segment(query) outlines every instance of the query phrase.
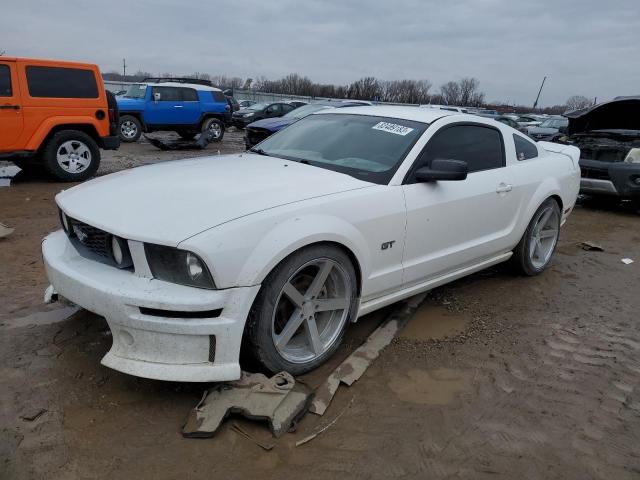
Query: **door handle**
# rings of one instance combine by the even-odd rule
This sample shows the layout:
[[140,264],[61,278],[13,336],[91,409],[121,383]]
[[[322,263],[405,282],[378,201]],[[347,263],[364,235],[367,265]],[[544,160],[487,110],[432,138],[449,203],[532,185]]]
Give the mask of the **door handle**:
[[513,187],[511,184],[500,183],[497,188],[496,191],[496,193],[507,193],[511,191]]
[[10,109],[19,110],[20,108],[20,106],[18,105],[14,105],[6,104],[4,105],[0,105],[0,109]]

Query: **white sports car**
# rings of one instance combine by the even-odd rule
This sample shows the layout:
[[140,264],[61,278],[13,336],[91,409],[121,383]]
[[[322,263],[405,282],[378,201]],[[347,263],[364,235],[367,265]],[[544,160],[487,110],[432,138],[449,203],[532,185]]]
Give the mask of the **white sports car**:
[[238,379],[240,351],[252,356],[271,372],[285,370],[295,375],[315,368],[335,352],[349,323],[364,314],[511,258],[525,275],[542,273],[552,257],[561,227],[574,206],[580,185],[579,150],[571,146],[533,142],[517,131],[492,119],[440,110],[405,107],[360,106],[319,112],[299,121],[242,154],[199,158],[146,166],[98,178],[60,193],[56,198],[63,228],[45,238],[42,249],[48,278],[57,292],[83,307],[105,317],[113,333],[113,345],[101,362],[108,367],[137,376],[176,381],[217,381]]

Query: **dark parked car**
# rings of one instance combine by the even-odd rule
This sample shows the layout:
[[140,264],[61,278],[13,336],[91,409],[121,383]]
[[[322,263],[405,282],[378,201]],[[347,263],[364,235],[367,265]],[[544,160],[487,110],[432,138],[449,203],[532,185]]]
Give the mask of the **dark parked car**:
[[317,111],[330,108],[336,108],[354,106],[371,105],[371,102],[351,100],[344,101],[336,100],[326,100],[304,105],[290,112],[279,118],[272,118],[256,121],[250,124],[246,128],[246,133],[244,139],[247,150],[274,133],[303,118]]
[[244,128],[249,124],[257,120],[280,117],[294,110],[296,107],[288,103],[280,102],[274,103],[257,103],[246,108],[241,109],[233,113],[232,118],[232,125],[238,128]]
[[636,211],[640,214],[640,96],[622,98],[565,114],[569,121],[566,134],[557,134],[554,140],[560,143],[566,143],[577,146],[581,151],[580,161],[581,175],[581,193],[596,196],[608,196],[631,200]]

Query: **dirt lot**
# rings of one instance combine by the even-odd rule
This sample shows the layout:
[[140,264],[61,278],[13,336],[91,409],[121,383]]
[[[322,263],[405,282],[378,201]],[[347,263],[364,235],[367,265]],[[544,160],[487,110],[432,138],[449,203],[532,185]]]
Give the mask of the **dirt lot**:
[[[10,187],[0,188],[0,221],[17,229],[0,243],[0,478],[283,478],[303,475],[307,478],[488,478],[629,479],[640,477],[640,218],[619,207],[579,206],[564,229],[552,267],[538,278],[520,278],[503,265],[433,291],[400,335],[352,388],[342,387],[324,417],[306,415],[296,432],[273,441],[275,448],[266,452],[225,425],[215,439],[185,439],[179,434],[183,420],[202,395],[203,385],[160,382],[135,378],[104,368],[98,363],[112,343],[105,321],[83,310],[66,319],[72,310],[62,305],[43,306],[41,297],[47,284],[40,258],[40,239],[59,225],[52,197],[67,186],[36,178],[16,178]],[[238,151],[242,146],[240,134],[229,132],[224,142],[204,152],[165,154],[146,144],[125,145],[120,151],[106,154],[100,174],[173,158]],[[365,317],[352,327],[333,365],[363,341],[392,308]],[[315,440],[296,448],[295,442],[344,411],[338,421]],[[235,420],[259,439],[270,439],[264,425]],[[585,251],[577,243],[588,239],[601,244],[605,252]],[[332,365],[303,379],[317,386]],[[620,262],[623,256],[637,260],[629,266]]]

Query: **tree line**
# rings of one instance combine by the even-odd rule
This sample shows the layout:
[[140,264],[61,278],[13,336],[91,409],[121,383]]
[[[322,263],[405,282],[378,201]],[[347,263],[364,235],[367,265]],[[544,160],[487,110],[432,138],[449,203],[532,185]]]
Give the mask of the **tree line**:
[[[255,78],[245,78],[222,75],[212,75],[200,72],[194,72],[184,77],[207,80],[224,89],[238,89],[277,94],[332,98],[343,98],[407,104],[435,104],[489,108],[504,112],[531,112],[532,108],[525,105],[513,105],[495,101],[487,102],[478,79],[471,77],[465,77],[456,81],[448,81],[435,90],[430,80],[381,80],[371,76],[364,77],[345,85],[326,84],[314,82],[308,77],[293,73],[276,80],[271,80],[263,76]],[[563,104],[536,109],[543,113],[557,114],[591,105],[592,101],[584,96],[573,95]],[[138,82],[150,77],[172,78],[178,76],[171,73],[163,73],[156,75],[143,71],[138,71],[125,77],[114,70],[103,74],[104,80]]]

